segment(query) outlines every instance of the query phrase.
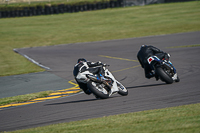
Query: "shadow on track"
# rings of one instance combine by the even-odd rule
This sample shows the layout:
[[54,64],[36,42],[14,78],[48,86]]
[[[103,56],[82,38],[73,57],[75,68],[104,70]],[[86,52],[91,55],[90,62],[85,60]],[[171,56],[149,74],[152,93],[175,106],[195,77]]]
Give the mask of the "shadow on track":
[[102,100],[100,99],[87,99],[89,100],[84,100],[72,101],[68,102],[56,103],[49,104],[45,104],[45,106],[51,105],[55,105],[66,104],[75,103],[86,102],[91,101]]
[[[56,105],[67,104],[76,103],[87,102],[92,101],[105,100],[107,99],[98,99],[94,98],[94,99],[80,100],[74,101],[64,102],[58,103],[46,104],[43,106]],[[122,97],[119,95],[120,96],[117,95],[112,97],[106,98],[109,99],[118,97]]]
[[132,89],[137,88],[148,87],[155,86],[168,85],[165,83],[158,83],[160,84],[156,84],[146,85],[137,86],[129,87],[125,87],[128,89]]

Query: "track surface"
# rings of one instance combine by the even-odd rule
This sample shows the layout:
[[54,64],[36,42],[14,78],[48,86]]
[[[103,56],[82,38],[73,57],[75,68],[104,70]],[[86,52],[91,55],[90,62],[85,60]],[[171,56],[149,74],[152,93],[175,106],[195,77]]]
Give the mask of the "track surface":
[[[28,128],[63,122],[67,122],[99,117],[125,113],[154,109],[170,107],[189,104],[198,103],[200,102],[200,63],[198,59],[200,56],[200,47],[170,48],[166,48],[173,46],[191,45],[200,44],[200,32],[193,32],[189,33],[185,33],[169,35],[147,37],[118,40],[104,41],[87,43],[83,43],[63,45],[44,47],[18,49],[19,52],[27,55],[31,58],[45,66],[46,66],[52,69],[49,71],[67,80],[72,80],[73,78],[72,73],[73,67],[79,57],[83,57],[91,61],[101,61],[110,65],[109,69],[113,72],[114,76],[126,86],[129,91],[129,95],[124,97],[119,95],[115,95],[108,99],[102,100],[97,100],[91,95],[89,96],[82,93],[77,95],[43,102],[35,104],[2,110],[0,112],[0,131],[7,131]],[[151,44],[161,49],[162,50],[171,54],[171,60],[178,72],[181,82],[168,85],[160,81],[153,79],[148,80],[144,78],[144,73],[142,68],[138,67],[139,63],[133,60],[137,60],[136,56],[139,49],[142,44]]]

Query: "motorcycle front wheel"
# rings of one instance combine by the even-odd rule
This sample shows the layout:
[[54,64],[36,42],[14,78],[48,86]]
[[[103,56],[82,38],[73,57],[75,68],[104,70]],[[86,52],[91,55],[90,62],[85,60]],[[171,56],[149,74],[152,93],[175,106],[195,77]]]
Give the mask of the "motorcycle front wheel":
[[121,83],[117,81],[116,84],[117,82],[117,86],[119,90],[118,93],[119,94],[123,96],[127,96],[128,94],[128,89],[127,91],[126,87],[124,87]]
[[87,84],[88,89],[97,97],[103,99],[105,99],[109,97],[109,92],[105,89],[105,85],[91,81],[90,80]]
[[164,71],[161,67],[157,67],[156,69],[156,73],[162,81],[166,82],[168,84],[172,84],[173,82],[173,80],[171,76]]
[[176,78],[175,82],[180,82],[180,79],[177,75],[177,80]]

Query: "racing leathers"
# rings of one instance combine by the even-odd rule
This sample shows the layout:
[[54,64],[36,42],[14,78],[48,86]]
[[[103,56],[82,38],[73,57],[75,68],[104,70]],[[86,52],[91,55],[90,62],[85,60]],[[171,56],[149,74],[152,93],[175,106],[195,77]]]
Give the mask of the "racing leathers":
[[158,57],[159,59],[163,59],[168,60],[169,58],[168,54],[153,46],[149,45],[150,46],[144,45],[142,45],[137,55],[137,57],[140,63],[142,68],[144,68],[145,73],[145,77],[149,79],[149,78],[154,77],[154,73],[152,73],[152,70],[150,66],[147,61],[147,60],[150,56],[154,56],[154,55]]
[[86,84],[87,82],[86,73],[89,73],[87,72],[94,74],[100,74],[104,75],[104,72],[103,65],[100,61],[98,62],[92,62],[86,61],[88,62],[80,61],[82,62],[78,62],[74,67],[73,74],[75,78],[75,79],[79,86],[86,94],[90,95],[91,93],[91,91],[87,88],[87,84]]

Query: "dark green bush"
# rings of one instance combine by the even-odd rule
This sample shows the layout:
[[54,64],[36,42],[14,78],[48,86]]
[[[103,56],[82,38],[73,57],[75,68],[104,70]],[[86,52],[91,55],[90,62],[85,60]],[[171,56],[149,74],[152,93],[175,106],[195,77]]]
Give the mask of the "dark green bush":
[[43,7],[48,6],[50,7],[53,6],[57,6],[62,4],[67,5],[74,5],[72,6],[78,5],[93,4],[98,2],[102,2],[111,1],[109,0],[105,0],[93,1],[89,0],[91,1],[87,1],[73,2],[44,2],[36,3],[32,3],[29,5],[23,3],[4,5],[0,5],[0,11],[11,11],[18,10],[22,10],[26,8],[26,9],[29,8],[27,9],[39,7],[45,8]]

